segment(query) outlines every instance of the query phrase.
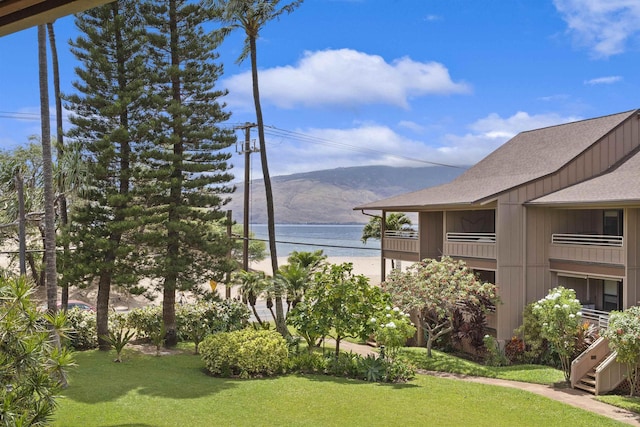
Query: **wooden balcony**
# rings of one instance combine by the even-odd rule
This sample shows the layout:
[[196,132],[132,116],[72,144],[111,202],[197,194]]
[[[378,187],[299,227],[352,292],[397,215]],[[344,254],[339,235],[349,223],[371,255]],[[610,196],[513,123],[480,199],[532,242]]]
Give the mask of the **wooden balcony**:
[[459,257],[473,258],[496,259],[496,233],[465,233],[449,232],[446,233],[443,251],[444,255]]
[[393,230],[386,230],[382,242],[382,246],[383,254],[385,254],[395,258],[410,261],[419,261],[419,232],[412,230],[401,230],[397,231]]
[[588,235],[574,234],[553,234],[551,243],[549,249],[549,258],[553,259],[580,262],[625,265],[624,242],[623,236]]

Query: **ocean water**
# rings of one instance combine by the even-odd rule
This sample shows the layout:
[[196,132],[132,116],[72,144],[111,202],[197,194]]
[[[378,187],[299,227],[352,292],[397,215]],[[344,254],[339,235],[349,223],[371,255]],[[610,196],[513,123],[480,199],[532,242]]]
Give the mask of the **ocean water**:
[[[310,251],[323,250],[325,255],[332,257],[380,257],[380,241],[369,239],[365,245],[360,241],[364,224],[358,225],[334,225],[276,224],[276,242],[278,256],[287,256],[293,251]],[[252,224],[249,229],[254,234],[254,238],[268,241],[267,224]]]

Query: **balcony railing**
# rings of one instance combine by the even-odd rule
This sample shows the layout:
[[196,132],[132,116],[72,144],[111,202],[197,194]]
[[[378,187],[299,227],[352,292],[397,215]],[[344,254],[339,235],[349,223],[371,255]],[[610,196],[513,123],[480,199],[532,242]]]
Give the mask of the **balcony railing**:
[[598,246],[623,247],[623,236],[599,235],[575,234],[552,234],[552,243],[555,244],[579,245]]
[[385,230],[385,237],[389,238],[412,239],[418,239],[418,231],[414,230]]
[[582,308],[581,313],[582,311],[582,318],[596,325],[601,329],[605,329],[608,328],[609,320],[609,312],[598,310],[586,308]]
[[449,242],[460,242],[483,243],[496,243],[496,233],[469,233],[447,232],[446,235],[446,240]]

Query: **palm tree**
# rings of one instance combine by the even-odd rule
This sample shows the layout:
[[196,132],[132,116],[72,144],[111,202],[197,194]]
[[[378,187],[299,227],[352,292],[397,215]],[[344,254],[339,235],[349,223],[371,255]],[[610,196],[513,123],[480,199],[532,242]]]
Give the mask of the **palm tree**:
[[45,269],[47,302],[48,310],[54,314],[57,310],[57,282],[56,259],[56,241],[53,180],[52,154],[50,128],[48,84],[48,74],[46,44],[46,29],[44,25],[38,25],[38,54],[41,124],[41,138],[43,161],[44,193],[44,210],[45,234],[44,238],[45,248]]
[[[412,224],[411,220],[403,213],[392,213],[385,218],[385,230],[398,231],[410,228]],[[361,240],[365,244],[369,238],[374,239],[381,240],[381,217],[377,216],[373,216],[363,229]]]
[[[54,89],[54,96],[56,111],[56,138],[57,158],[58,164],[64,155],[64,150],[62,112],[62,105],[60,85],[59,65],[57,49],[53,21],[47,24],[47,29],[52,59],[52,69]],[[67,198],[62,188],[64,184],[62,174],[58,174],[56,181],[59,193],[57,198],[58,202],[58,209],[62,233],[66,234],[68,222],[68,215]],[[67,309],[69,290],[68,284],[66,283],[62,286],[61,305],[63,310]],[[69,251],[69,243],[65,237],[63,240],[64,259],[66,259]]]
[[292,263],[282,266],[279,270],[275,278],[279,285],[285,289],[287,301],[287,315],[291,308],[293,308],[303,299],[307,286],[310,281],[311,271],[309,268],[297,263]]
[[[272,269],[275,274],[278,270],[278,265],[275,236],[275,225],[272,187],[269,173],[264,132],[264,124],[260,100],[257,65],[257,50],[256,43],[260,31],[268,22],[278,18],[285,13],[290,13],[300,5],[303,0],[295,0],[283,6],[279,7],[280,0],[211,0],[211,11],[213,18],[221,22],[224,26],[219,31],[220,37],[223,38],[232,31],[239,28],[244,30],[246,35],[243,49],[237,61],[239,63],[246,59],[249,54],[251,61],[253,94],[259,140],[261,162],[265,187],[267,208],[267,220]],[[281,294],[276,292],[275,296],[276,314],[276,329],[285,337],[289,335],[285,321]]]
[[256,307],[257,299],[261,296],[268,286],[268,281],[264,272],[247,271],[241,270],[233,274],[232,282],[240,287],[239,291],[243,301],[244,302],[249,304],[258,323],[263,324],[262,320],[258,314]]

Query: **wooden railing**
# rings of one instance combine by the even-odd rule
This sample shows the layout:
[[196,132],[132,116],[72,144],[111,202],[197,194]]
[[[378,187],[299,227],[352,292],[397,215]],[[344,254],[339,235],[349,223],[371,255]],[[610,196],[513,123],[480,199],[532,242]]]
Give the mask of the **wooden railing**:
[[446,240],[449,242],[459,242],[482,243],[496,243],[496,233],[468,233],[450,232],[446,232]]
[[581,245],[596,246],[604,246],[623,247],[623,236],[599,235],[577,234],[552,234],[552,243],[555,244]]
[[419,233],[418,235],[418,231],[414,230],[385,230],[384,236],[387,238],[391,238],[414,239],[418,239]]
[[609,312],[594,309],[582,308],[581,310],[583,319],[588,321],[596,325],[601,329],[605,329],[608,328],[609,320]]

